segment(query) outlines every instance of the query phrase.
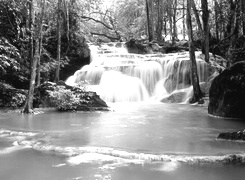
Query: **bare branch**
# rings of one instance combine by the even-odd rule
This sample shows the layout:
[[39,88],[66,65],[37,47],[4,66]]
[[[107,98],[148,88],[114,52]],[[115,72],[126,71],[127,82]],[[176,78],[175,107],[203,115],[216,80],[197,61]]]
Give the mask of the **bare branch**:
[[99,20],[93,19],[95,18],[85,16],[81,16],[82,19],[92,20],[93,21],[101,24],[107,28],[111,30],[113,30],[113,28],[103,22]]

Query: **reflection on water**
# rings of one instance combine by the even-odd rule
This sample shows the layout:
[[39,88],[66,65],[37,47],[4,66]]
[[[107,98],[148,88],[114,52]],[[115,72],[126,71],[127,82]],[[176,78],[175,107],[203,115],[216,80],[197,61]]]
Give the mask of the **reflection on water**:
[[245,143],[217,140],[216,138],[219,133],[225,131],[235,131],[245,128],[245,124],[238,121],[219,119],[209,116],[205,107],[185,105],[152,103],[122,103],[110,104],[113,110],[109,112],[92,112],[58,113],[52,110],[45,110],[43,114],[33,115],[22,115],[15,113],[7,113],[1,112],[0,119],[0,179],[21,179],[25,180],[38,179],[144,179],[222,179],[227,180],[233,178],[232,171],[238,179],[245,175],[243,170],[245,162]]

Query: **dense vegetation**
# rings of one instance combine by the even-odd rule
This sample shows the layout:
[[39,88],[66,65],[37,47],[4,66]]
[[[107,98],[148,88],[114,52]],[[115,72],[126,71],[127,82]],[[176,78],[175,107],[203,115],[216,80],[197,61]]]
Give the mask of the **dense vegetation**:
[[[245,52],[244,34],[245,32],[245,6],[243,0],[216,0],[212,1],[204,0],[107,0],[0,0],[0,83],[5,83],[15,88],[28,89],[30,79],[36,83],[29,87],[29,92],[33,93],[34,86],[38,86],[45,81],[53,81],[64,80],[76,70],[85,64],[89,62],[89,51],[87,42],[97,42],[126,41],[133,38],[143,41],[154,41],[162,45],[167,41],[171,44],[175,44],[178,40],[187,39],[187,31],[188,27],[186,23],[187,13],[191,13],[190,18],[194,44],[196,48],[202,48],[204,53],[208,51],[221,55],[229,60],[231,65],[237,61],[243,60]],[[192,10],[187,12],[188,2]]]

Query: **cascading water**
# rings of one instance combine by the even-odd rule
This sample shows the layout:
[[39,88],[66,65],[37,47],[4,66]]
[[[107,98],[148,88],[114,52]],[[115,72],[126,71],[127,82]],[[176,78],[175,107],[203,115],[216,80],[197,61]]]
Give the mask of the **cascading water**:
[[[188,52],[165,54],[153,54],[147,55],[131,54],[127,53],[123,43],[117,43],[104,44],[100,47],[92,45],[90,46],[92,59],[90,64],[83,67],[65,82],[70,85],[87,83],[90,90],[96,91],[101,97],[101,98],[107,102],[121,102],[125,101],[130,102],[145,101],[151,99],[156,100],[160,100],[171,95],[172,93],[181,92],[185,94],[185,97],[180,101],[184,101],[190,97],[192,89],[191,86],[191,72],[189,56]],[[206,82],[208,78],[208,67],[205,61],[200,58],[200,52],[196,52],[199,81]]]

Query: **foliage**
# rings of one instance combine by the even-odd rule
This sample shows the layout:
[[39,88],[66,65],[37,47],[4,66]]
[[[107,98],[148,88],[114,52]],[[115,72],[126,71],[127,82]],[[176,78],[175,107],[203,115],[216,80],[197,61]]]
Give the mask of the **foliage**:
[[[29,4],[27,0],[0,0],[0,81],[8,82],[9,79],[16,80],[16,82],[10,82],[14,87],[23,88],[27,88],[30,71],[30,65],[29,40],[31,31],[29,28]],[[62,28],[61,61],[61,68],[67,66],[67,64],[73,61],[77,62],[74,70],[78,69],[88,61],[83,62],[84,57],[89,57],[89,51],[83,36],[78,15],[79,10],[74,0],[62,0],[67,3],[69,13],[67,13],[69,17],[65,16],[65,20],[69,22],[67,27]],[[56,58],[57,46],[56,26],[57,6],[57,1],[51,1],[47,0],[46,3],[45,13],[43,23],[43,44],[41,48],[41,56],[40,60],[41,66],[41,82],[54,79],[54,73],[57,66]],[[41,11],[39,3],[39,0],[33,0],[34,4],[34,16],[38,17]],[[37,24],[37,18],[35,18],[34,25]],[[34,41],[36,41],[37,37],[34,37]],[[34,35],[35,31],[33,31]]]
[[51,100],[56,108],[59,110],[63,111],[70,110],[76,110],[79,105],[84,102],[85,104],[86,100],[81,100],[79,96],[76,95],[78,94],[74,94],[71,90],[63,88],[57,88],[53,91],[48,91],[50,95]]
[[3,83],[0,82],[0,107],[11,107],[15,108],[23,106],[23,105],[25,101],[27,92],[24,90],[20,90],[16,89],[11,86],[7,84]]
[[17,60],[21,59],[20,58],[20,54],[17,48],[11,44],[9,42],[6,38],[2,37],[2,39],[0,36],[0,74],[1,76],[5,75],[8,71],[11,71],[13,73],[19,70],[20,70],[20,65]]
[[63,111],[72,110],[78,110],[82,108],[80,107],[86,107],[90,102],[90,98],[86,90],[86,86],[76,87],[72,87],[68,86],[63,82],[61,81],[56,84],[50,82],[46,82],[39,87],[37,91],[40,93],[40,97],[35,97],[37,98],[41,98],[41,100],[47,99],[47,105],[50,106],[55,107],[59,110]]

